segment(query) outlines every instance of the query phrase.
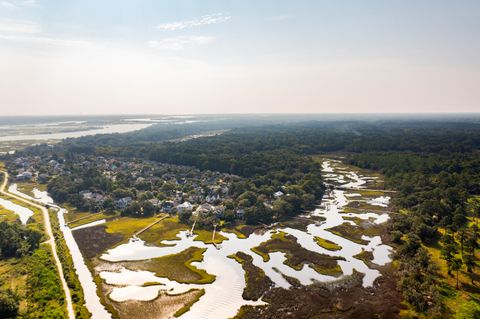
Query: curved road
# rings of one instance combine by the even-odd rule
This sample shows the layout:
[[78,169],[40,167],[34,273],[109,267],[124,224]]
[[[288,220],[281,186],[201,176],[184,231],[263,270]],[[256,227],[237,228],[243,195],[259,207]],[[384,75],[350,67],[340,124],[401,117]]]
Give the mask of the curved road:
[[50,244],[55,262],[59,275],[65,295],[67,310],[69,319],[75,319],[70,290],[64,277],[63,268],[58,256],[57,251],[56,245],[53,234],[50,221],[50,217],[48,211],[45,207],[23,198],[5,191],[6,186],[8,182],[9,174],[5,171],[0,171],[0,173],[3,173],[5,178],[0,188],[0,193],[9,196],[29,205],[30,205],[39,209],[42,211],[43,215],[45,230],[48,235],[49,239],[46,241]]

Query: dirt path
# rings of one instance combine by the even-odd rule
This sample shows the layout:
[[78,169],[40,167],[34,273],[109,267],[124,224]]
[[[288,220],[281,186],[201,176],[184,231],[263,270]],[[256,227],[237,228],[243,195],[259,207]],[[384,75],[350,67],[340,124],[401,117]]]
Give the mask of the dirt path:
[[56,245],[53,234],[50,221],[50,217],[47,209],[43,206],[37,204],[31,201],[25,199],[16,195],[6,192],[5,189],[8,183],[9,174],[5,171],[0,171],[0,173],[4,173],[4,179],[2,184],[0,187],[0,193],[5,195],[16,199],[22,202],[37,208],[42,211],[43,215],[45,230],[48,235],[49,239],[46,241],[50,244],[55,262],[59,275],[65,295],[67,310],[69,319],[75,319],[70,290],[64,277],[63,268],[58,256],[57,251]]
[[138,236],[149,229],[163,220],[169,216],[170,215],[166,215],[161,217],[156,221],[147,226],[134,234],[135,237]]

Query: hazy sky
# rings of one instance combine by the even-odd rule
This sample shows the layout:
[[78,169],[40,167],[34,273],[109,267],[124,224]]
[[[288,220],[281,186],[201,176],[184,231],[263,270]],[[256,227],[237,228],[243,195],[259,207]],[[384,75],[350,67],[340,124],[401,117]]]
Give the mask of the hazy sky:
[[378,112],[480,112],[480,1],[474,0],[156,0],[0,0],[0,115],[48,114],[169,113],[242,113],[303,112],[307,113]]

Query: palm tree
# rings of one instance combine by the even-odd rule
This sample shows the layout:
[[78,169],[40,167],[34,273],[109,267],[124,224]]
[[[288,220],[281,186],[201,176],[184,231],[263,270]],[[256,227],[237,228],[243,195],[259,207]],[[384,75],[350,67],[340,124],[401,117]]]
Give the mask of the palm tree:
[[467,234],[464,228],[462,228],[459,232],[459,233],[458,237],[460,242],[461,248],[461,253],[463,259],[464,245],[465,242],[468,238]]

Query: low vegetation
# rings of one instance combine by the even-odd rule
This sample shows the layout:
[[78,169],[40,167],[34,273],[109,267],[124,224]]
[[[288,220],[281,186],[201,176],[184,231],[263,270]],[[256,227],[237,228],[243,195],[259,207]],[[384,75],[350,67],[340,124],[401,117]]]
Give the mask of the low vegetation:
[[157,258],[150,259],[145,261],[137,262],[124,262],[122,264],[129,268],[145,270],[153,272],[159,277],[165,277],[171,280],[182,283],[203,284],[211,283],[215,280],[215,276],[207,273],[207,272],[192,265],[193,262],[199,262],[203,260],[203,253],[207,250],[195,247],[190,247],[180,253]]
[[245,278],[246,286],[243,292],[242,297],[247,300],[257,300],[261,298],[267,291],[273,287],[273,283],[263,270],[257,266],[253,265],[253,258],[249,255],[242,252],[238,252],[235,254],[228,257],[234,259],[241,264],[243,269],[245,272]]
[[275,252],[281,252],[285,253],[286,259],[284,263],[289,266],[297,270],[302,269],[305,264],[311,265],[318,273],[333,276],[340,276],[342,273],[341,269],[336,260],[344,260],[344,257],[334,257],[322,254],[319,254],[304,248],[299,244],[294,236],[279,231],[279,233],[273,234],[271,239],[252,249],[252,251],[260,255],[266,263],[270,259],[269,254]]
[[28,275],[27,280],[27,317],[32,318],[49,318],[60,319],[67,318],[64,292],[62,288],[49,246],[44,245],[33,253],[28,259],[27,268]]
[[359,244],[366,245],[370,242],[368,240],[362,239],[362,236],[378,236],[380,233],[379,227],[376,226],[367,222],[363,222],[362,225],[370,225],[368,227],[353,225],[347,222],[335,227],[326,230],[336,235],[342,237]]
[[[174,317],[179,317],[183,314],[189,311],[192,305],[194,304],[205,294],[205,290],[204,289],[200,289],[202,290],[199,290],[195,297],[184,305],[184,306],[177,311],[175,312]],[[196,290],[192,290],[190,291],[194,291]]]
[[333,242],[326,239],[324,239],[320,237],[315,237],[315,242],[321,247],[328,250],[333,251],[337,251],[342,249],[342,247]]
[[176,240],[180,239],[177,236],[180,231],[187,230],[189,229],[188,225],[180,223],[177,217],[169,217],[154,225],[139,236],[143,240],[151,244],[154,244],[158,246],[162,246],[164,244],[160,243],[165,240]]

